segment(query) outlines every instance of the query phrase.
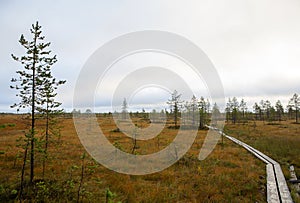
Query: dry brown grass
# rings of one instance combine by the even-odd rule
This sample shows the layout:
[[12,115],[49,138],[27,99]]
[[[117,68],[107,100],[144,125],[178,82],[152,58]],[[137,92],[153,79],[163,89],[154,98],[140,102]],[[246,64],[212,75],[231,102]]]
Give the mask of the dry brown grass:
[[[132,202],[266,202],[265,185],[266,178],[265,165],[239,146],[225,140],[223,145],[219,143],[209,157],[203,161],[199,161],[197,157],[207,131],[199,131],[196,140],[187,154],[177,163],[161,172],[142,176],[135,176],[120,174],[105,168],[88,156],[85,160],[86,166],[81,200],[85,202],[105,202],[105,190],[108,188],[117,195],[113,201]],[[85,152],[77,136],[72,119],[62,118],[59,123],[64,126],[61,132],[62,136],[59,142],[57,137],[53,137],[49,151],[50,157],[47,163],[47,168],[45,180],[52,185],[50,190],[57,191],[53,194],[48,194],[46,201],[75,201],[74,196],[78,188],[80,177],[81,155]],[[13,115],[0,115],[0,125],[11,123],[16,125],[11,127],[0,128],[0,150],[5,154],[0,154],[0,184],[5,190],[2,195],[9,193],[18,187],[22,159],[16,159],[16,155],[23,150],[16,146],[16,139],[24,134],[25,126],[19,116]],[[176,134],[176,129],[165,128],[159,137],[159,149],[157,143],[157,137],[147,141],[138,141],[137,153],[142,154],[152,153],[160,150],[171,142]],[[112,143],[117,141],[121,145],[123,150],[129,152],[132,147],[132,140],[128,138],[119,132],[112,132],[116,127],[111,118],[101,115],[98,119],[101,127],[105,134]],[[37,154],[35,179],[41,179],[41,154]],[[143,126],[148,125],[144,119],[134,118]],[[41,127],[43,121],[39,121]]]

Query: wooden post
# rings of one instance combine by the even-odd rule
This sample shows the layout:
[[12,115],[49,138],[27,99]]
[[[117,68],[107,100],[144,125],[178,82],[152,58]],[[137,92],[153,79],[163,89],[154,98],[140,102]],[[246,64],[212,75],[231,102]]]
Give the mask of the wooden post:
[[291,175],[290,181],[293,185],[293,187],[297,193],[297,197],[299,197],[300,191],[300,184],[299,179],[298,181],[294,168],[293,164],[292,166],[291,164],[289,168],[290,172],[290,177]]

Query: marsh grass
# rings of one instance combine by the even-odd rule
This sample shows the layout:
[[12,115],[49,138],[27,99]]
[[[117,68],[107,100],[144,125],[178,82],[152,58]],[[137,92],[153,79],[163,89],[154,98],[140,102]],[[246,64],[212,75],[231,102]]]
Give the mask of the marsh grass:
[[[296,173],[299,178],[300,174],[300,125],[296,124],[292,121],[283,121],[280,123],[276,123],[276,125],[269,125],[262,122],[256,122],[256,128],[254,129],[252,124],[246,125],[226,125],[225,130],[228,134],[237,138],[254,147],[279,162],[281,166],[286,179],[289,180],[290,174],[288,169],[290,165],[294,165]],[[292,193],[295,202],[300,202],[300,199],[296,197],[295,192],[292,188],[290,183],[288,184]]]
[[[266,182],[265,165],[242,148],[225,139],[223,145],[218,144],[212,153],[204,161],[199,161],[197,157],[206,135],[207,131],[200,130],[194,143],[188,152],[174,165],[158,173],[140,176],[135,176],[120,174],[103,167],[87,154],[84,166],[84,178],[81,182],[82,162],[81,156],[85,151],[78,138],[71,118],[60,118],[59,122],[64,126],[60,140],[54,137],[49,144],[49,156],[45,178],[42,180],[42,154],[37,154],[36,161],[36,183],[34,189],[26,191],[27,200],[50,202],[56,201],[65,202],[72,202],[76,201],[79,186],[81,183],[80,195],[80,200],[84,202],[106,202],[107,187],[114,195],[113,201],[130,202],[266,202]],[[7,115],[0,118],[0,123],[15,123],[15,127],[0,129],[0,150],[6,153],[0,155],[0,201],[15,201],[17,197],[21,165],[22,161],[17,159],[15,165],[16,156],[22,149],[16,147],[16,139],[23,135],[26,125],[17,115]],[[116,145],[124,151],[129,153],[132,146],[132,140],[120,132],[112,132],[116,127],[111,116],[100,114],[97,118],[100,126],[110,142]],[[159,135],[159,149],[157,145],[157,137],[146,141],[138,141],[136,152],[140,154],[149,154],[160,150],[171,143],[179,129],[167,128],[172,124],[168,124]],[[144,126],[150,125],[145,119],[136,118],[137,125]],[[238,136],[247,136],[247,130],[244,131]],[[39,120],[39,126],[43,127],[43,121]],[[25,175],[28,179],[28,169]],[[230,129],[233,133],[236,129]]]

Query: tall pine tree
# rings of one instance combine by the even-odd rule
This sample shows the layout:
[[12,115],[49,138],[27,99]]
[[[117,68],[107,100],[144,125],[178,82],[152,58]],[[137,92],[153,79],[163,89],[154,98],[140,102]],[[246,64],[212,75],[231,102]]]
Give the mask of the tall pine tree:
[[35,140],[36,128],[35,124],[36,120],[36,113],[42,109],[45,104],[50,105],[49,108],[59,105],[51,100],[55,95],[54,90],[58,84],[65,83],[61,81],[56,82],[51,76],[50,67],[57,61],[56,56],[50,56],[51,51],[47,50],[51,42],[44,42],[45,37],[42,34],[41,27],[37,21],[30,30],[33,37],[30,41],[25,39],[24,35],[21,35],[19,42],[26,50],[26,54],[22,56],[18,57],[12,54],[12,58],[16,61],[22,64],[23,68],[22,70],[18,70],[19,78],[13,78],[11,81],[16,84],[10,87],[19,91],[17,95],[21,100],[21,101],[12,105],[11,108],[17,108],[17,112],[24,107],[30,109],[31,123],[28,139],[28,145],[30,145],[30,183],[33,184],[35,161]]

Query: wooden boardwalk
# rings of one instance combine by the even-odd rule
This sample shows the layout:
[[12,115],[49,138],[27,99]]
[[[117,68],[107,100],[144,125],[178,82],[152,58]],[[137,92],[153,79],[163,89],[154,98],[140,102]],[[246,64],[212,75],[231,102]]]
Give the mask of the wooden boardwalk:
[[284,176],[279,163],[269,157],[261,152],[241,141],[235,138],[225,134],[225,133],[217,128],[212,127],[210,126],[206,126],[209,128],[216,131],[230,140],[239,145],[243,147],[254,155],[262,161],[266,163],[267,181],[267,201],[270,203],[292,203],[293,201]]

